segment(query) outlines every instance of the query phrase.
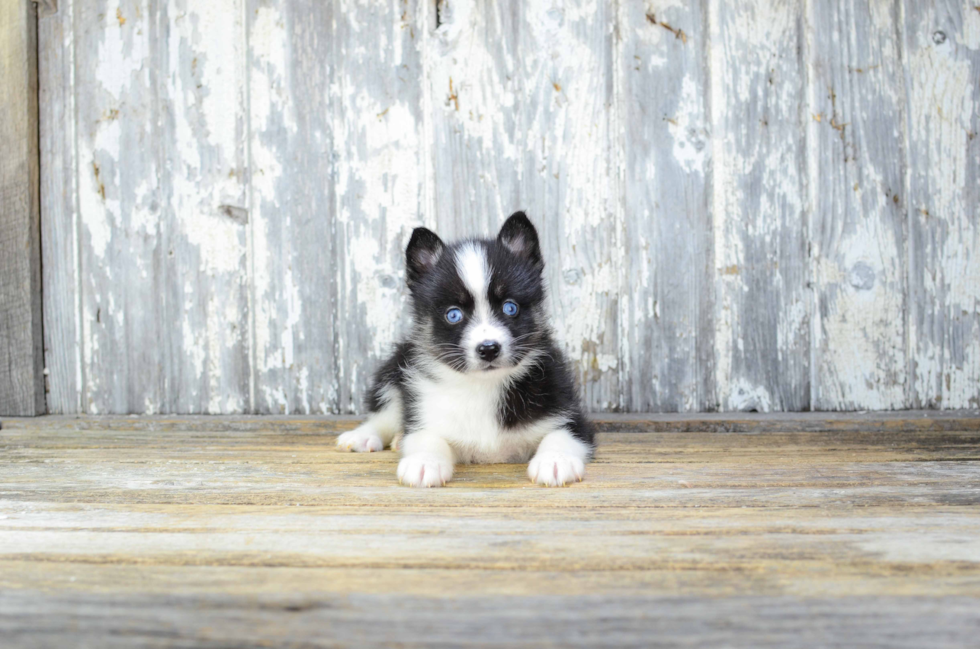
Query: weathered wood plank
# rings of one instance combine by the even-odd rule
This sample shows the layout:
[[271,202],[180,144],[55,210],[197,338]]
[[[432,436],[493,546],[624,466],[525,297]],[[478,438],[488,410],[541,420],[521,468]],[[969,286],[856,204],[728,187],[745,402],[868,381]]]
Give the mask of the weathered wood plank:
[[[711,433],[878,432],[894,433],[940,431],[980,431],[980,411],[901,411],[892,412],[837,413],[833,412],[807,413],[760,413],[639,414],[605,414],[592,416],[592,422],[602,432],[700,432]],[[275,433],[309,434],[338,433],[355,428],[364,419],[354,416],[246,416],[153,416],[131,417],[109,416],[50,416],[39,419],[6,418],[1,427],[8,431],[29,431],[34,435],[42,435],[47,431],[131,430],[152,432],[165,435],[175,431],[193,432],[208,431],[218,433],[256,431]]]
[[[454,522],[452,508],[397,512],[388,507],[368,507],[356,514],[318,507],[254,507],[226,507],[209,503],[210,516],[200,507],[173,505],[155,512],[144,507],[32,504],[28,514],[9,509],[1,534],[3,563],[49,563],[121,566],[140,564],[156,567],[226,566],[264,568],[277,567],[346,570],[389,570],[506,571],[557,573],[573,572],[573,563],[595,572],[643,571],[650,573],[699,569],[705,572],[778,570],[783,578],[802,578],[826,594],[837,572],[850,577],[871,572],[889,573],[906,569],[922,583],[931,577],[960,577],[958,592],[980,593],[963,578],[977,575],[980,550],[962,542],[980,530],[980,519],[959,509],[940,508],[936,513],[880,511],[870,515],[809,516],[792,508],[775,521],[760,508],[742,518],[731,508],[716,508],[701,517],[685,516],[676,509],[599,508],[591,521],[577,511],[557,519],[543,507],[531,511],[470,509]],[[773,581],[763,578],[757,590],[786,592]],[[549,551],[514,552],[514,547],[549,547]],[[30,582],[12,583],[6,576],[3,587],[30,588]],[[521,589],[528,594],[543,594],[530,584]],[[912,550],[901,546],[914,538],[920,546]],[[925,582],[921,591],[937,592]]]
[[82,408],[88,412],[241,412],[248,404],[246,235],[241,208],[244,201],[244,103],[238,1],[186,5],[148,1],[79,6],[74,18],[75,88],[77,131],[78,217],[80,225],[80,263],[72,272],[81,274]]
[[[248,53],[251,259],[253,412],[274,414],[308,410],[321,402],[329,412],[336,400],[336,383],[332,375],[338,364],[335,333],[342,325],[330,307],[338,302],[335,225],[336,213],[332,89],[337,81],[330,52],[334,9],[332,3],[272,2],[246,2]],[[317,368],[324,374],[310,383],[310,370]]]
[[720,410],[806,410],[810,408],[808,263],[805,220],[803,111],[805,107],[805,71],[801,56],[803,39],[800,2],[731,3],[724,0],[709,1],[711,81],[712,167],[712,206],[716,281],[715,308],[715,390]]
[[[163,356],[165,377],[163,398],[167,401],[160,411],[220,414],[246,411],[249,407],[249,287],[247,259],[247,108],[245,98],[245,62],[242,0],[172,0],[156,8],[159,34],[153,63],[159,86],[159,165],[167,171],[159,182],[163,201],[158,240],[167,258],[157,281],[168,309],[161,329],[169,334]],[[142,350],[132,349],[130,358]]]
[[[907,565],[883,575],[885,579],[867,579],[860,564],[826,575],[828,581],[783,579],[778,572],[725,571],[703,565],[685,570],[664,569],[596,571],[526,571],[474,569],[399,569],[397,587],[393,588],[391,568],[325,568],[313,566],[209,565],[143,565],[119,562],[0,560],[0,584],[8,595],[39,589],[70,596],[97,597],[101,594],[174,595],[174,584],[180,584],[180,594],[197,597],[200,604],[220,601],[222,592],[267,602],[270,608],[284,609],[291,604],[298,608],[311,608],[333,595],[352,597],[397,593],[401,596],[449,598],[466,597],[500,597],[501,604],[541,587],[574,599],[591,596],[597,603],[617,596],[692,593],[718,601],[724,597],[741,596],[751,598],[779,595],[790,597],[833,598],[907,596],[917,598],[920,603],[945,597],[977,597],[976,585],[967,574],[956,574],[956,570],[912,570],[905,579],[899,574]],[[841,597],[841,585],[845,585],[848,595]],[[771,528],[781,534],[788,529]],[[806,533],[801,527],[793,532]],[[919,578],[929,572],[929,579]]]
[[35,591],[2,594],[0,628],[12,647],[57,647],[73,644],[104,647],[239,647],[296,646],[339,647],[471,648],[480,647],[636,647],[729,646],[792,649],[826,646],[960,649],[973,641],[978,620],[976,597],[887,597],[805,598],[772,596],[717,599],[668,598],[646,595],[574,598],[561,595],[533,597],[409,597],[403,595],[294,597],[269,595],[259,599],[230,595],[209,599],[183,595],[140,596],[56,594]]
[[413,226],[421,223],[423,178],[419,39],[415,4],[392,1],[386,3],[354,2],[335,6],[318,2],[249,3],[249,30],[253,181],[253,284],[255,311],[255,411],[264,413],[359,412],[369,375],[403,326],[406,300],[402,268],[403,247]]
[[710,130],[708,122],[707,18],[701,3],[660,6],[626,2],[619,7],[617,64],[620,83],[617,99],[623,119],[622,147],[625,229],[622,273],[626,279],[623,292],[621,361],[626,411],[703,411],[717,406],[714,390],[714,275],[712,222],[707,188],[710,180]]
[[[167,319],[167,291],[160,275],[170,258],[160,241],[165,202],[160,186],[166,174],[158,155],[162,134],[154,128],[159,119],[157,58],[153,57],[160,37],[155,13],[148,1],[123,3],[109,2],[72,5],[75,142],[74,172],[77,180],[78,265],[63,270],[78,274],[79,290],[78,328],[81,339],[82,369],[82,409],[93,414],[164,411],[168,404],[163,387],[168,378],[164,365],[169,360],[171,332],[160,327]],[[48,319],[54,327],[68,320]]]
[[45,412],[45,395],[42,321],[38,117],[37,23],[35,3],[17,0],[3,3],[0,12],[0,149],[0,290],[0,415],[37,415]]
[[817,2],[810,4],[806,22],[810,97],[807,136],[807,156],[810,199],[813,206],[809,222],[811,279],[815,292],[812,329],[812,408],[823,410],[890,409],[908,407],[909,388],[906,319],[906,254],[905,215],[908,205],[905,182],[907,156],[905,94],[901,49],[901,6],[891,1],[857,0],[853,2]]
[[522,125],[523,73],[521,63],[525,55],[520,46],[522,19],[519,5],[493,0],[478,3],[472,0],[443,0],[437,3],[427,3],[421,20],[425,65],[422,78],[425,106],[425,131],[427,178],[426,224],[447,239],[489,235],[514,211],[523,207],[520,182],[523,153]]
[[[706,511],[736,507],[821,507],[826,511],[909,503],[918,506],[975,506],[980,496],[976,481],[978,431],[771,433],[760,435],[705,433],[603,433],[596,462],[590,465],[588,484],[565,490],[529,489],[523,464],[460,467],[448,490],[420,502],[416,491],[398,488],[393,476],[398,454],[359,455],[335,451],[332,435],[257,431],[232,433],[174,430],[163,436],[154,430],[98,429],[80,433],[69,428],[46,430],[34,426],[0,432],[4,448],[3,477],[0,488],[11,502],[165,505],[207,505],[275,505],[284,497],[288,504],[319,508],[321,514],[358,504],[373,511],[407,507],[417,513],[457,508],[463,504],[476,510],[518,507],[528,511],[561,507],[567,516],[576,510],[587,516],[605,512],[699,508]],[[471,489],[492,489],[494,499],[466,497]],[[602,493],[601,502],[588,495]]]
[[980,95],[980,14],[973,1],[943,2],[924,0],[904,2],[904,47],[908,105],[909,172],[908,177],[909,276],[910,366],[913,407],[950,408],[980,405],[980,253]]
[[41,226],[44,338],[45,364],[47,371],[47,410],[51,413],[79,413],[87,410],[82,403],[83,386],[82,343],[80,323],[79,218],[77,201],[76,148],[74,3],[66,3],[57,11],[40,11],[38,23],[39,120],[40,143],[42,219]]

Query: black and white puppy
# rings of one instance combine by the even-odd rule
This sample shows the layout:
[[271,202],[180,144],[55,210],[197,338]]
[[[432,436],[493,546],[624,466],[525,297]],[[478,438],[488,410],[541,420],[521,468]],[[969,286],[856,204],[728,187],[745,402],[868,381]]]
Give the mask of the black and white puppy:
[[431,230],[416,227],[406,250],[407,276],[414,314],[412,332],[376,374],[366,404],[371,415],[363,425],[338,437],[338,448],[361,452],[379,451],[395,442],[403,453],[396,473],[401,483],[413,486],[442,486],[453,477],[455,463],[527,462],[531,481],[552,487],[583,479],[585,466],[594,449],[594,433],[580,406],[574,380],[560,349],[553,342],[544,307],[543,262],[536,230],[522,211],[509,216],[495,240],[467,240],[447,245]]

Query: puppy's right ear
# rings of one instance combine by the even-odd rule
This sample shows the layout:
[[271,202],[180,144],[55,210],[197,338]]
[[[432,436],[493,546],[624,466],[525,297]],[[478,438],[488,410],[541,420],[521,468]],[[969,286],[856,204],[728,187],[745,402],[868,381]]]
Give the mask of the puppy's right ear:
[[441,239],[433,232],[423,227],[418,227],[413,230],[412,236],[406,250],[407,283],[411,289],[420,279],[434,267],[441,257],[445,247]]

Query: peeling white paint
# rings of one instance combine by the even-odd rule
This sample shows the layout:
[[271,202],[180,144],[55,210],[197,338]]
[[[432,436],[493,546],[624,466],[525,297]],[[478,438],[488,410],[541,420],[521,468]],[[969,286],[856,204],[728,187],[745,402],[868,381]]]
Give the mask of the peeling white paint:
[[[250,140],[252,249],[251,274],[254,316],[251,320],[253,331],[255,372],[260,382],[268,378],[270,370],[293,366],[293,327],[299,322],[301,301],[287,262],[284,266],[288,271],[281,283],[273,280],[271,273],[278,272],[277,251],[269,250],[269,243],[280,225],[281,214],[278,189],[283,173],[280,151],[269,145],[267,138],[253,136]],[[287,90],[289,82],[289,41],[283,17],[273,5],[257,8],[249,33],[251,63],[248,71],[250,82],[249,122],[253,134],[260,134],[275,126],[273,118],[281,121],[289,135],[296,132],[295,116]],[[283,385],[273,387],[261,386],[265,402],[258,407],[270,407],[273,412],[287,413],[290,405]],[[280,319],[277,307],[284,298],[287,304],[287,317]],[[275,293],[282,282],[287,288],[285,296]]]
[[[743,407],[740,394],[766,395],[766,409],[794,407],[773,399],[774,392],[789,395],[799,404],[807,404],[810,396],[802,393],[806,376],[794,368],[802,366],[806,331],[798,319],[783,317],[780,311],[802,298],[804,287],[793,279],[795,270],[786,263],[803,265],[801,250],[783,248],[802,240],[804,208],[799,131],[801,73],[796,64],[798,16],[792,7],[775,1],[742,6],[716,0],[709,3],[711,52],[711,112],[715,275],[715,388],[722,409]],[[767,327],[775,319],[775,332]]]
[[[79,408],[90,412],[191,410],[209,412],[331,412],[357,410],[369,374],[407,324],[402,252],[412,227],[425,223],[447,238],[491,234],[510,210],[525,208],[541,229],[555,328],[575,365],[590,407],[619,407],[651,392],[672,395],[664,407],[774,410],[811,391],[814,407],[894,408],[908,406],[910,396],[940,407],[980,406],[980,248],[975,181],[980,14],[971,6],[870,3],[875,59],[856,46],[860,30],[834,35],[835,52],[854,51],[850,81],[830,108],[813,36],[812,4],[708,2],[701,26],[702,6],[671,0],[638,4],[533,0],[516,7],[463,0],[441,3],[443,24],[435,30],[430,13],[354,0],[309,8],[316,20],[287,3],[165,3],[168,30],[150,30],[148,11],[108,0],[104,12],[78,14],[77,107],[70,129],[75,155],[79,260],[44,260],[78,270]],[[908,206],[894,207],[894,171],[865,154],[888,138],[909,140]],[[828,165],[858,186],[830,197],[838,212],[814,214]],[[845,162],[813,154],[830,130],[865,156]],[[904,267],[900,220],[906,216],[924,250],[909,253],[915,268]],[[669,79],[667,100],[657,103],[630,84]],[[706,190],[713,224],[702,240],[692,236],[698,211]],[[657,151],[627,160],[625,139],[640,136]],[[145,374],[146,394],[126,395],[124,372]],[[907,326],[903,317],[905,282],[918,282]],[[895,123],[869,135],[842,121]],[[874,100],[846,105],[845,93],[877,89]],[[310,278],[314,248],[328,271]],[[296,160],[324,161],[314,178]],[[813,259],[802,269],[804,228]],[[681,298],[708,291],[714,303]],[[657,189],[636,200],[644,180]],[[888,105],[908,113],[882,115]]]
[[[931,28],[932,24],[949,29],[941,8],[920,8],[910,19],[908,66],[910,73],[909,140],[913,152],[923,163],[912,172],[910,210],[924,248],[916,251],[913,280],[922,302],[913,303],[909,334],[915,342],[914,394],[921,402],[947,408],[976,408],[980,403],[980,257],[980,228],[976,186],[969,186],[971,167],[975,184],[980,162],[975,141],[980,125],[975,102],[979,60],[975,52],[977,45],[977,16],[969,2],[960,6],[964,28],[962,36]],[[937,331],[934,323],[938,320],[943,328]]]
[[689,75],[684,78],[675,118],[669,122],[669,130],[674,139],[673,153],[675,158],[686,171],[704,174],[704,167],[709,148],[706,144],[707,136],[702,127],[704,119],[701,94],[694,79]]
[[727,395],[727,409],[734,411],[748,411],[769,412],[773,410],[773,402],[771,396],[765,387],[753,384],[741,378],[736,378],[731,383],[730,390]]
[[810,265],[814,296],[811,335],[812,408],[820,410],[869,407],[888,409],[902,408],[907,399],[906,302],[906,245],[901,224],[902,207],[906,202],[903,165],[907,154],[904,139],[904,91],[899,42],[892,7],[874,3],[848,14],[848,28],[835,31],[829,28],[833,20],[830,14],[813,13],[808,20],[808,73],[810,77],[807,136],[811,210]]

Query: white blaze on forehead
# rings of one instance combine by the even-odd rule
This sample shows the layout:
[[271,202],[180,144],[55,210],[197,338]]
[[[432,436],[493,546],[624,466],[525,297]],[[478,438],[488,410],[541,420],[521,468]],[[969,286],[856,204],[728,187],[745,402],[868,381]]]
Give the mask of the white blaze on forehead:
[[466,244],[457,251],[456,258],[457,271],[464,284],[475,300],[477,313],[483,311],[482,316],[489,315],[488,292],[490,280],[489,266],[484,249],[476,244]]

